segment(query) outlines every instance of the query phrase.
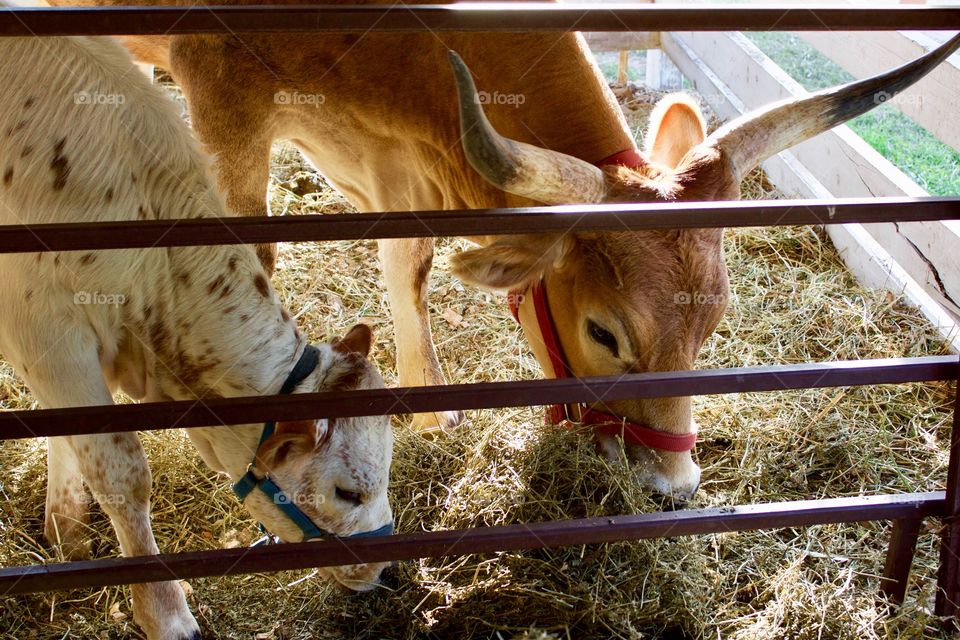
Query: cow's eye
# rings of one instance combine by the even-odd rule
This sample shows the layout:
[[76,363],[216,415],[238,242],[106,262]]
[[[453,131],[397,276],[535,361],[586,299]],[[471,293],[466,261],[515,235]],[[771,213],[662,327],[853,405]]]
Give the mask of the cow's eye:
[[614,356],[618,356],[618,344],[614,335],[590,319],[588,322],[588,332],[590,336],[594,341],[608,349]]
[[336,486],[335,492],[337,497],[347,502],[350,502],[356,505],[362,504],[362,499],[360,493],[346,490]]

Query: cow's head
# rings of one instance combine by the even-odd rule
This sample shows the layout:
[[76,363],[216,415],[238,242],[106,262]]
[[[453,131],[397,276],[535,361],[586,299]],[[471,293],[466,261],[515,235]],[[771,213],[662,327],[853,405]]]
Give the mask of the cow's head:
[[[561,346],[574,375],[585,376],[690,369],[699,351],[720,320],[727,300],[728,284],[720,230],[685,229],[613,233],[508,236],[482,248],[459,254],[453,269],[464,280],[493,289],[522,290],[542,278]],[[496,132],[485,116],[469,71],[457,54],[450,53],[459,93],[463,149],[471,165],[491,183],[509,193],[547,204],[727,200],[739,198],[739,180],[766,158],[871,109],[918,80],[960,45],[960,37],[926,56],[887,74],[780,103],[741,117],[706,137],[701,112],[689,98],[668,95],[654,111],[646,138],[645,165],[635,169],[618,166],[597,167],[580,159],[506,138]],[[629,444],[626,455],[637,464],[640,480],[651,489],[684,502],[699,485],[700,471],[689,453],[663,452]],[[594,403],[590,406],[667,433],[686,434],[694,430],[689,397]],[[527,295],[521,303],[520,320],[542,367],[553,372]],[[617,454],[616,441],[603,435],[600,446],[609,454]]]
[[[393,439],[388,416],[355,418],[337,418],[278,423],[275,433],[261,445],[257,453],[253,471],[259,478],[267,473],[284,491],[293,503],[320,528],[335,535],[344,536],[376,530],[393,521],[387,494],[389,468],[391,463]],[[315,370],[297,388],[298,392],[325,392],[383,388],[383,381],[377,369],[367,358],[372,340],[370,328],[358,324],[342,339],[327,345],[320,345],[320,361]],[[303,533],[294,523],[274,506],[266,495],[254,490],[245,501],[248,510],[273,533],[288,542],[302,541]],[[385,563],[346,566],[321,570],[346,587],[360,591],[374,588]]]

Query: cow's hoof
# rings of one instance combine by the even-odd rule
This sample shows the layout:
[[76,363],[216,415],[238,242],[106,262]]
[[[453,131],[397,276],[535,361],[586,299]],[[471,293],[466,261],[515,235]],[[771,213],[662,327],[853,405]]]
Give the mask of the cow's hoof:
[[451,432],[465,425],[464,413],[461,411],[446,411],[440,412],[414,414],[412,422],[412,428],[426,438],[435,438],[447,433]]

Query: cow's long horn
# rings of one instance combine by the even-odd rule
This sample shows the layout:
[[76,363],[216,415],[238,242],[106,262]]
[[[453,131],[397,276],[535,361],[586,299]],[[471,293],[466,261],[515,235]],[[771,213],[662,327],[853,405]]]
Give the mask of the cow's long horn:
[[469,69],[457,53],[450,51],[449,58],[457,82],[463,148],[469,162],[477,172],[495,186],[507,192],[547,204],[564,204],[595,203],[601,201],[605,192],[605,184],[602,172],[596,167],[578,158],[503,137],[495,130],[486,117]]
[[865,79],[814,93],[807,96],[783,101],[740,117],[717,130],[703,142],[703,146],[718,148],[731,162],[738,181],[762,161],[792,146],[817,135],[864,113],[888,100],[917,82],[960,47],[960,34],[936,49],[913,61],[893,70]]

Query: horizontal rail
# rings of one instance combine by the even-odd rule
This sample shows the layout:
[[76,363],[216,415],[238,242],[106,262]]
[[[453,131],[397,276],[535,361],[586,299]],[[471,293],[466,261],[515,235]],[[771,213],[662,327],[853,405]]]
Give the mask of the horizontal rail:
[[384,32],[456,31],[507,32],[558,31],[718,31],[741,30],[769,31],[892,30],[960,30],[960,11],[951,7],[880,7],[868,5],[808,7],[774,6],[757,7],[677,6],[527,3],[458,3],[441,5],[285,6],[252,6],[13,8],[0,10],[0,36],[55,35],[169,35],[207,33],[268,32]]
[[22,438],[258,423],[270,420],[293,420],[541,405],[576,402],[612,401],[633,398],[684,396],[931,381],[957,379],[960,365],[956,356],[931,356],[912,358],[863,360],[691,371],[662,372],[603,377],[464,384],[270,396],[252,396],[203,400],[0,412],[0,440]]
[[497,235],[578,231],[611,232],[646,229],[693,228],[928,221],[960,219],[960,197],[894,197],[740,202],[611,204],[497,209],[373,213],[276,217],[244,217],[0,226],[0,253],[265,243],[285,241],[319,241],[388,238]]
[[813,500],[605,517],[441,531],[366,538],[358,538],[221,550],[13,567],[0,569],[0,595],[15,595],[45,591],[262,572],[373,562],[380,562],[542,548],[574,544],[596,544],[641,539],[798,526],[940,516],[945,513],[944,491],[936,492]]

